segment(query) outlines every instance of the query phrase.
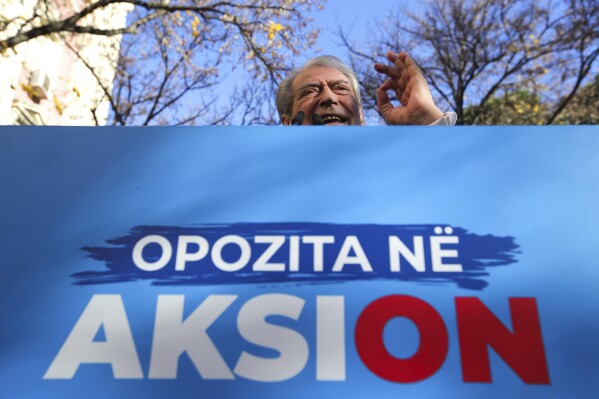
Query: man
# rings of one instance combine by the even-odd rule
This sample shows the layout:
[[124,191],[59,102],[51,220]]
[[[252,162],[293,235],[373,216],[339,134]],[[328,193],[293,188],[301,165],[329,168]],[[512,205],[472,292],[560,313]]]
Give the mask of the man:
[[[353,70],[334,56],[322,56],[310,60],[301,68],[293,70],[281,83],[277,91],[276,103],[281,121],[284,125],[365,125],[364,120],[358,80]],[[427,83],[421,71],[412,58],[405,52],[395,53],[388,51],[387,58],[393,65],[375,63],[374,67],[376,71],[388,77],[377,89],[378,108],[386,123],[390,125],[454,125],[456,121],[455,113],[444,113],[438,109],[434,103]],[[390,101],[387,90],[394,90],[401,105],[395,107]]]

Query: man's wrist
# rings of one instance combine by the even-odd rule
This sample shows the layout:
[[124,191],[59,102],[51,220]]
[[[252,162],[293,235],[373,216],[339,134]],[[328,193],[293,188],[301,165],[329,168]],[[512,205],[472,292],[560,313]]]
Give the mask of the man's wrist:
[[422,119],[421,117],[420,124],[423,125],[430,125],[434,123],[440,119],[445,115],[442,111],[435,107],[434,109],[429,112]]

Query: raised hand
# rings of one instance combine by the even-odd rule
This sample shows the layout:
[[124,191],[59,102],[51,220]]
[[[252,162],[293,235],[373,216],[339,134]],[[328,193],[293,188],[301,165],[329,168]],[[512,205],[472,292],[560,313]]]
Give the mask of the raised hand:
[[[388,125],[428,125],[442,117],[443,113],[435,105],[428,85],[420,69],[411,57],[405,52],[396,53],[389,51],[386,56],[393,66],[377,63],[373,66],[377,72],[387,75],[388,79],[383,82],[376,91],[379,111]],[[388,90],[393,90],[401,103],[397,107],[392,104],[387,93]]]

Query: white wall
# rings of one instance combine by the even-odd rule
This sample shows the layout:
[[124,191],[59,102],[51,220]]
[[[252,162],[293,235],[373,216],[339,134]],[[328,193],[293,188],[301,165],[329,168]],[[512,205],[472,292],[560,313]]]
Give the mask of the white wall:
[[[88,35],[70,36],[69,43],[93,69],[94,73],[73,53],[60,38],[42,38],[26,42],[0,56],[0,124],[10,124],[14,122],[16,105],[33,106],[40,110],[45,124],[60,125],[95,125],[90,109],[97,109],[96,115],[100,124],[105,124],[109,110],[109,105],[95,74],[106,87],[111,88],[119,52],[120,37],[100,37]],[[96,26],[117,28],[125,25],[127,14],[133,7],[127,4],[115,6],[99,10],[87,18],[85,22]],[[48,98],[35,101],[27,93],[26,87],[29,82],[30,74],[37,69],[43,70],[52,80]],[[18,16],[26,18],[32,14],[34,0],[2,0],[0,7],[0,16],[17,21]],[[51,0],[56,10],[68,16],[85,5],[83,0]],[[6,32],[0,33],[0,40],[15,32],[17,27],[14,23]]]

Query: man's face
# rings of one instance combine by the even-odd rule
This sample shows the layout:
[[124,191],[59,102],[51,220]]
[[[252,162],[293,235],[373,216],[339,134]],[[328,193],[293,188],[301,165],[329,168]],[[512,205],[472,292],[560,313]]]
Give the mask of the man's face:
[[305,68],[295,79],[292,86],[294,94],[294,98],[292,115],[282,117],[283,124],[290,125],[292,117],[302,110],[305,114],[304,125],[312,125],[312,115],[316,114],[321,117],[326,125],[364,125],[362,113],[347,77],[337,69],[323,66]]

